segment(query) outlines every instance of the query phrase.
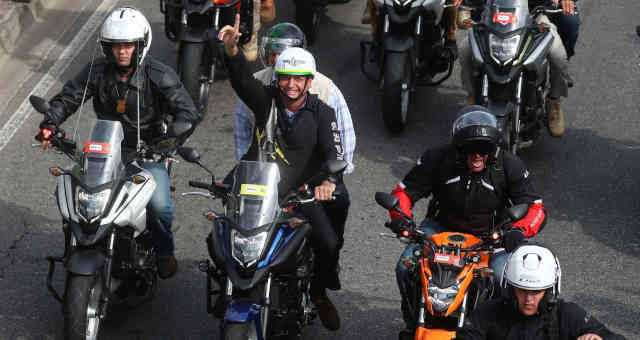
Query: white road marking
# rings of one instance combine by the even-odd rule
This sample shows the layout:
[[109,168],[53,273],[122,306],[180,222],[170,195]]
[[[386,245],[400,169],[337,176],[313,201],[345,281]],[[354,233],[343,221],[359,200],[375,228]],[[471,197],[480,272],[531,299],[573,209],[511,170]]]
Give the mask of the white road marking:
[[36,85],[32,91],[27,95],[22,103],[5,124],[0,131],[0,152],[4,149],[13,136],[28,118],[30,114],[34,111],[28,99],[32,95],[45,96],[55,83],[57,78],[61,76],[73,60],[86,44],[93,35],[97,28],[101,25],[105,18],[117,4],[118,0],[104,0],[98,7],[74,38],[65,49],[57,61]]

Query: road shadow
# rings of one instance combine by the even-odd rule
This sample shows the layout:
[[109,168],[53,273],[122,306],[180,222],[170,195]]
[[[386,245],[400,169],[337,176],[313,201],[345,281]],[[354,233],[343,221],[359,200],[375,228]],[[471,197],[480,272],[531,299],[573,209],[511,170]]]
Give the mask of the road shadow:
[[[640,143],[599,136],[596,131],[585,129],[568,129],[561,140],[545,136],[531,148],[523,150],[520,155],[535,176],[534,181],[537,190],[542,194],[549,216],[554,219],[579,222],[584,232],[605,245],[622,253],[636,257],[640,256],[640,231],[635,227],[640,216],[640,201],[628,198],[635,197],[640,190],[640,182],[637,177],[640,170]],[[569,238],[566,245],[572,245]]]

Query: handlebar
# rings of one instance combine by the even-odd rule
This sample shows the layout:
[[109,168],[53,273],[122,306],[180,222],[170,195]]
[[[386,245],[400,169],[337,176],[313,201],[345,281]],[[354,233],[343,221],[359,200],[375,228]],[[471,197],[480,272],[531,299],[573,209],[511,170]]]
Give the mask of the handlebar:
[[210,189],[210,185],[209,184],[197,181],[190,181],[188,182],[189,186],[199,188],[208,190]]

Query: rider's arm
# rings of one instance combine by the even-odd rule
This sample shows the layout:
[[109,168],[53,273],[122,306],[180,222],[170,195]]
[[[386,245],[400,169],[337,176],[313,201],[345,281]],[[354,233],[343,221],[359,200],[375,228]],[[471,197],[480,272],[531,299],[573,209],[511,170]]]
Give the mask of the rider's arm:
[[481,305],[468,316],[465,320],[462,328],[456,332],[456,340],[489,340],[490,326],[499,327],[497,318],[499,318],[501,313],[500,303],[501,305],[503,300],[494,300]]
[[566,332],[566,337],[560,337],[562,338],[575,339],[586,334],[595,334],[606,340],[624,340],[625,338],[612,332],[602,323],[575,303],[565,302],[560,300],[559,304],[560,322],[560,329],[561,333]]
[[[316,155],[325,161],[330,160],[344,160],[344,154],[341,141],[340,134],[336,121],[334,110],[322,102],[321,101],[318,107],[320,111],[317,115],[318,123],[318,143],[319,149],[322,155]],[[342,178],[342,174],[334,176],[340,183]]]
[[[87,101],[91,99],[96,91],[97,75],[102,74],[104,67],[104,60],[100,58],[95,61],[93,65],[87,64],[84,69],[73,78],[66,82],[61,92],[54,96],[49,102],[50,108],[45,117],[46,122],[58,126],[64,122],[68,117],[75,113],[81,104],[84,94],[84,100]],[[86,86],[86,94],[84,93]]]
[[[433,181],[437,176],[437,166],[441,161],[445,152],[446,147],[428,149],[418,160],[416,164],[392,192],[399,200],[399,208],[410,217],[412,216],[411,211],[412,205],[420,199],[429,195],[433,191],[434,185]],[[398,212],[390,211],[391,218],[399,217]]]
[[240,160],[248,150],[252,140],[253,134],[253,124],[249,116],[248,108],[242,100],[238,100],[236,106],[234,122],[234,132],[235,150],[236,160]]
[[353,161],[353,156],[355,151],[356,139],[354,128],[349,109],[341,91],[332,82],[331,91],[329,95],[328,105],[334,109],[339,130],[340,130],[341,137],[344,154],[344,158],[349,164],[347,168],[344,172],[346,174],[352,173],[354,168]]
[[545,227],[546,221],[546,212],[542,202],[542,198],[535,190],[531,181],[531,175],[522,160],[516,156],[507,152],[503,152],[504,158],[504,167],[507,184],[507,192],[508,196],[514,204],[529,204],[529,210],[527,214],[524,218],[513,223],[512,226],[520,228],[524,233],[526,237],[532,237]]
[[196,107],[191,97],[183,85],[178,76],[173,69],[165,65],[157,62],[149,65],[149,75],[154,83],[165,98],[166,102],[169,107],[167,112],[173,116],[175,120],[190,122],[195,125],[201,118],[199,111]]
[[268,114],[272,97],[269,92],[269,88],[264,86],[259,80],[255,79],[249,71],[250,67],[241,50],[234,56],[225,55],[225,65],[227,66],[231,84],[238,96],[251,110],[255,116],[257,125],[261,125],[266,121]]

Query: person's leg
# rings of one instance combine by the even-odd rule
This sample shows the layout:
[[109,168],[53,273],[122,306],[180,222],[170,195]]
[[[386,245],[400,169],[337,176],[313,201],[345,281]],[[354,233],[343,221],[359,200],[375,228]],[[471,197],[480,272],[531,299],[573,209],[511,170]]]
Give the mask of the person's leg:
[[342,249],[344,242],[344,232],[350,204],[350,200],[349,193],[345,184],[345,183],[336,185],[336,190],[339,194],[335,199],[324,204],[328,216],[335,233],[338,239],[338,250]]
[[550,79],[550,88],[548,94],[547,103],[548,127],[551,136],[558,137],[564,135],[565,125],[564,111],[561,105],[561,97],[567,97],[568,93],[568,87],[567,80],[569,79],[568,72],[567,55],[556,27],[545,15],[540,15],[537,19],[537,23],[542,24],[546,24],[550,29],[554,37],[548,57],[550,64],[549,81]]
[[558,32],[562,40],[568,59],[570,59],[575,53],[575,47],[578,39],[581,20],[579,8],[576,3],[574,15],[569,15],[562,13],[553,15],[550,20],[557,26]]
[[[408,294],[410,276],[409,274],[417,265],[417,259],[415,255],[416,250],[421,249],[421,244],[409,243],[401,255],[396,266],[396,274],[397,284],[402,297],[401,306],[404,321],[407,329],[413,329],[415,326],[415,316],[411,314],[412,312],[408,302],[406,298]],[[427,237],[437,233],[444,232],[445,228],[441,226],[438,222],[427,217],[422,223],[420,227]]]
[[312,283],[311,292],[311,300],[318,309],[318,314],[324,327],[331,330],[337,330],[340,326],[340,320],[336,309],[326,294],[326,288],[333,290],[340,290],[340,284],[339,277],[336,268],[338,260],[338,237],[334,231],[325,209],[322,205],[313,204],[304,206],[300,209],[303,215],[307,218],[312,227],[311,234],[311,242],[315,255],[316,262],[315,269],[315,278]]
[[174,245],[173,234],[171,230],[171,226],[174,216],[173,204],[170,194],[170,186],[168,173],[163,163],[148,162],[140,165],[151,173],[156,184],[156,188],[149,202],[147,214],[148,227],[150,231],[158,259],[158,273],[161,278],[167,278],[173,276],[177,270],[177,263],[173,255],[174,251]]
[[473,105],[475,101],[473,87],[473,83],[472,78],[473,68],[472,53],[468,37],[459,41],[458,42],[459,50],[460,76],[463,89],[467,92],[466,105]]

